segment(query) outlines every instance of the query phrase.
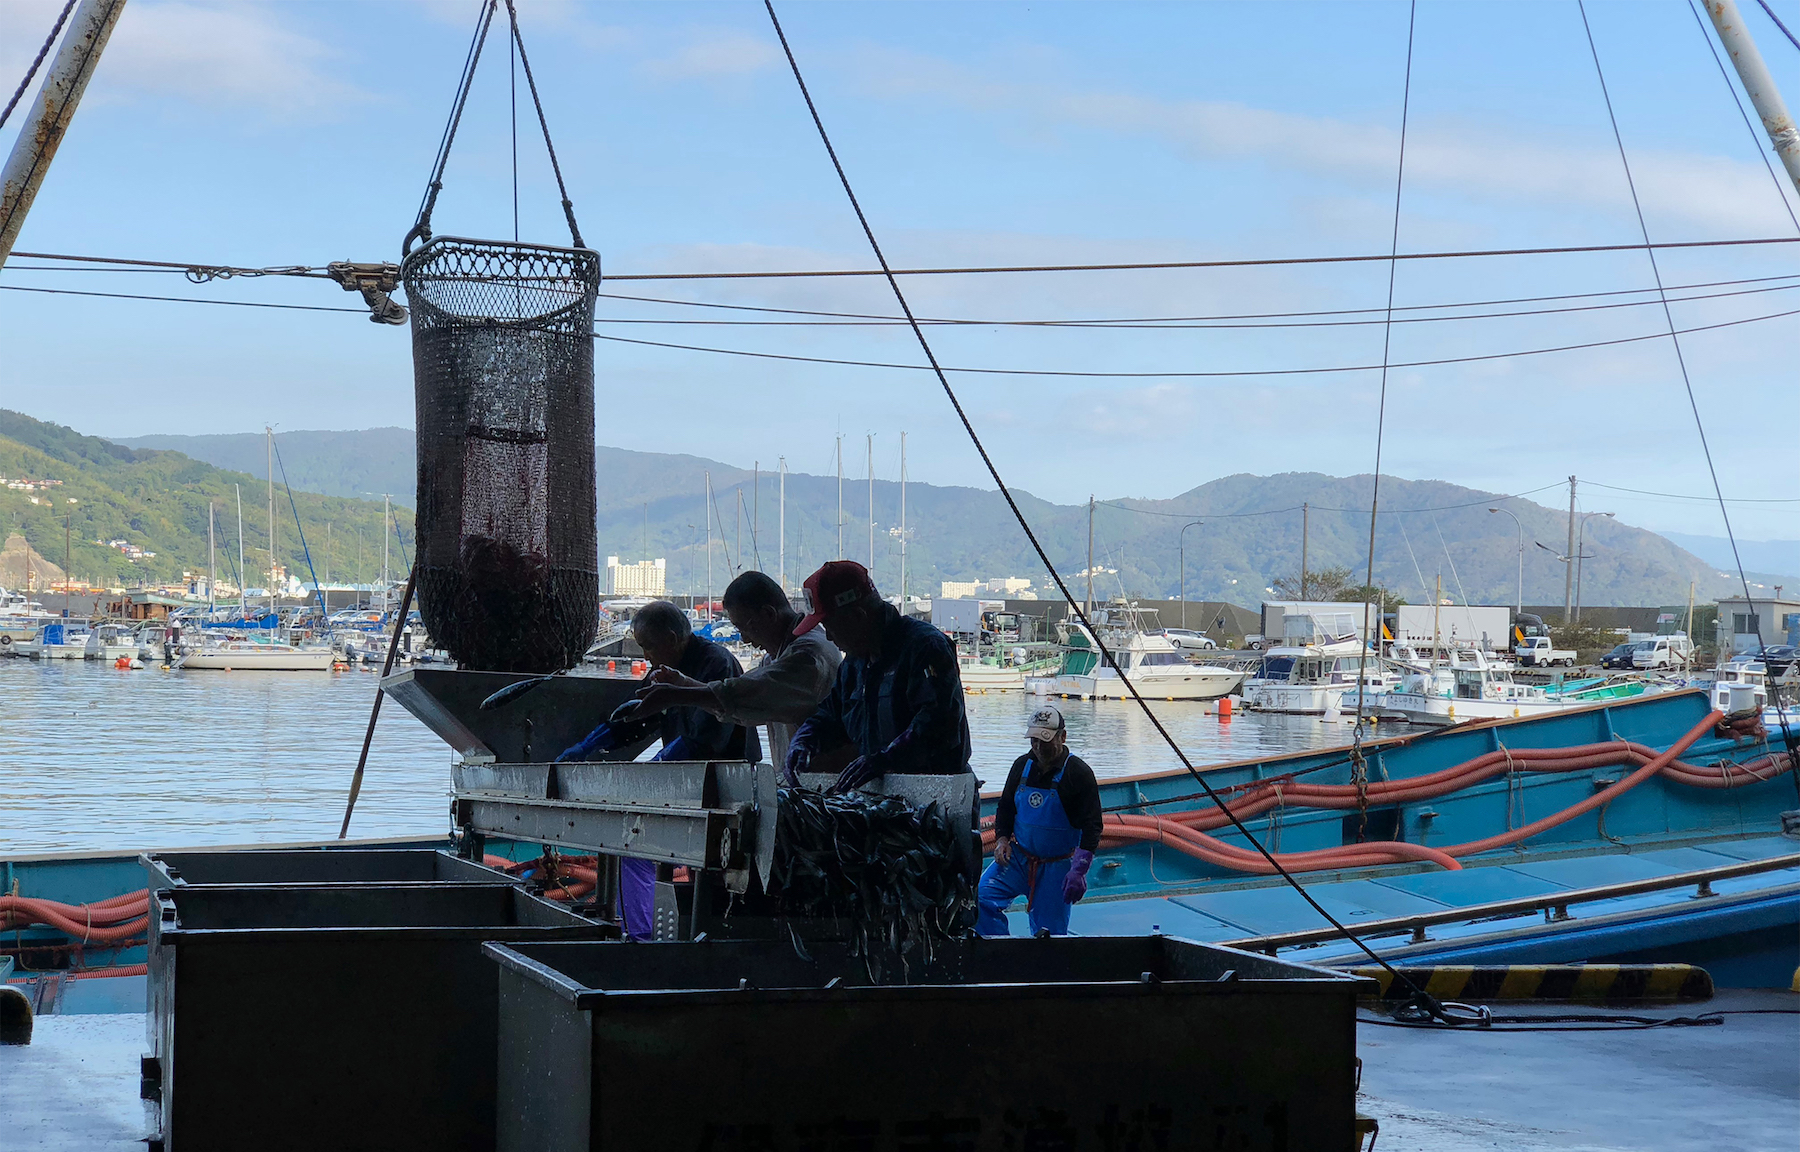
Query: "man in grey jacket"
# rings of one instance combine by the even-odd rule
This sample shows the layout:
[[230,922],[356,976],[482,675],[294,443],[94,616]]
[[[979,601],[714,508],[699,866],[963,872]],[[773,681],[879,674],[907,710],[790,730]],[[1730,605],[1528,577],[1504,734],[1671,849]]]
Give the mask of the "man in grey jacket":
[[749,571],[734,579],[724,592],[723,605],[726,615],[745,640],[766,653],[757,667],[739,676],[708,682],[693,679],[668,666],[654,670],[638,696],[643,701],[637,714],[644,717],[679,705],[696,707],[728,721],[748,726],[767,725],[772,764],[784,765],[795,727],[811,716],[833,685],[842,655],[817,626],[797,637],[792,633],[802,619],[778,584],[763,572]]

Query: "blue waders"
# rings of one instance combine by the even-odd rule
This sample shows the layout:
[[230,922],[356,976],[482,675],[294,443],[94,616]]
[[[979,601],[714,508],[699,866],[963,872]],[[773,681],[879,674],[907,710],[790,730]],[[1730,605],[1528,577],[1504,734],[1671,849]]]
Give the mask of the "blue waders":
[[[981,878],[978,895],[979,918],[976,931],[986,936],[1005,936],[1011,934],[1004,909],[1021,894],[1027,896],[1029,926],[1034,935],[1045,929],[1053,935],[1067,934],[1071,906],[1062,897],[1062,885],[1071,865],[1070,856],[1080,843],[1081,831],[1072,826],[1064,810],[1057,787],[1066,768],[1066,763],[1046,787],[1035,787],[1023,781],[1015,793],[1014,847],[1010,863],[991,862]],[[1029,781],[1034,764],[1028,761],[1021,780]]]

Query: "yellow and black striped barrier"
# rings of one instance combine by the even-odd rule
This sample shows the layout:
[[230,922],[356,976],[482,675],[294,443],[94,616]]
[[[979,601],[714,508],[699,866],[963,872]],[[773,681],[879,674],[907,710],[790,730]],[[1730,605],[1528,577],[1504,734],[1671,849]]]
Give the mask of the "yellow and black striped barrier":
[[[1701,967],[1677,964],[1581,965],[1446,966],[1396,967],[1409,981],[1437,999],[1479,1002],[1540,1000],[1547,1001],[1703,1001],[1711,999],[1715,991],[1710,974]],[[1405,1001],[1413,989],[1385,969],[1375,967],[1351,968],[1352,974],[1377,981],[1380,990],[1363,994],[1365,999]]]

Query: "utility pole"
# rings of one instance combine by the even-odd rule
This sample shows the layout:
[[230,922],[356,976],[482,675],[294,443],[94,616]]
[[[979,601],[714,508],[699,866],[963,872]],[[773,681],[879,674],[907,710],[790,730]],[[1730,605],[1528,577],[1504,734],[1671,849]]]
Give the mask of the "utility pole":
[[1300,583],[1300,598],[1304,603],[1308,598],[1308,552],[1309,530],[1309,503],[1303,502],[1303,526]]
[[779,524],[778,547],[780,554],[778,564],[779,582],[784,592],[788,589],[785,577],[785,484],[786,474],[785,455],[779,458]]
[[4,266],[125,4],[125,0],[83,0],[26,115],[0,178],[0,267]]
[[872,581],[875,568],[875,524],[873,508],[874,497],[873,450],[873,437],[871,432],[867,437],[868,517],[868,540],[869,560],[868,567]]
[[1734,0],[1705,0],[1705,7],[1774,148],[1796,188],[1800,190],[1800,134],[1745,24]]
[[1572,623],[1573,588],[1575,547],[1576,515],[1575,509],[1577,488],[1577,478],[1572,474],[1569,478],[1569,507],[1567,525],[1567,544],[1565,556],[1569,558],[1565,563],[1565,608],[1563,621],[1566,626]]
[[837,549],[836,558],[843,559],[843,478],[842,449],[842,434],[838,433],[836,441],[837,483],[838,495],[837,526]]
[[1084,613],[1091,622],[1092,617],[1094,560],[1093,555],[1094,517],[1095,502],[1094,496],[1090,494],[1088,522],[1086,592]]

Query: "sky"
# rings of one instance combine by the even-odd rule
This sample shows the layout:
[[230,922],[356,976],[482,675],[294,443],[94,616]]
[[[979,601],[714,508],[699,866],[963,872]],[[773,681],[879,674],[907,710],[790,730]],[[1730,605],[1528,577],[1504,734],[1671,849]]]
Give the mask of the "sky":
[[[1380,255],[1395,241],[1395,171],[1407,105],[1397,241],[1402,253],[1638,243],[1639,227],[1578,8],[1572,3],[1419,4],[1407,76],[1408,5],[1383,4],[783,4],[777,9],[840,158],[890,262],[903,268]],[[1721,535],[1705,454],[1643,251],[1404,261],[1393,270],[1397,324],[1383,324],[1389,264],[903,277],[915,313],[964,323],[926,327],[937,355],[952,383],[1007,482],[1047,498],[1168,497],[1229,473],[1373,471],[1386,347],[1383,473],[1560,501],[1552,486],[1582,478],[1581,507],[1654,529]],[[17,251],[263,266],[396,259],[425,187],[478,8],[468,0],[310,2],[131,0],[18,242]],[[875,266],[760,4],[519,2],[521,28],[581,230],[609,276]],[[803,280],[610,280],[602,286],[595,368],[600,443],[829,474],[841,433],[847,474],[862,477],[871,433],[878,477],[896,478],[902,430],[912,479],[992,487],[986,471],[905,327],[758,308],[896,317],[896,302],[877,278]],[[0,404],[102,436],[413,425],[409,334],[354,315],[0,291]],[[1589,3],[1587,9],[1648,233],[1656,242],[1794,237],[1797,195],[1766,168],[1767,138],[1747,125],[1687,2]],[[1751,540],[1800,537],[1797,372],[1800,243],[1660,252],[1682,351],[1737,533]],[[509,238],[514,225],[508,53],[496,30],[482,59],[432,224],[439,234]],[[179,274],[72,271],[14,254],[0,285],[352,308],[360,302],[328,281],[268,277],[190,284]],[[521,75],[517,185],[520,237],[560,245],[569,236]],[[58,0],[11,0],[0,7],[0,80],[10,93],[55,18]],[[1800,100],[1800,55],[1753,4],[1745,16],[1789,102]],[[647,346],[622,339],[911,367],[855,367]],[[1605,347],[1510,356],[1602,340]]]

